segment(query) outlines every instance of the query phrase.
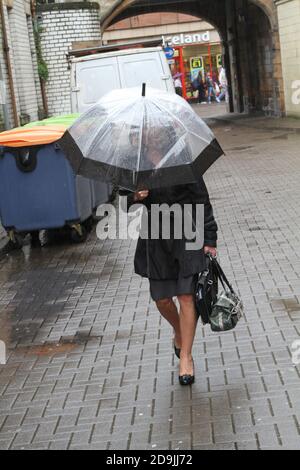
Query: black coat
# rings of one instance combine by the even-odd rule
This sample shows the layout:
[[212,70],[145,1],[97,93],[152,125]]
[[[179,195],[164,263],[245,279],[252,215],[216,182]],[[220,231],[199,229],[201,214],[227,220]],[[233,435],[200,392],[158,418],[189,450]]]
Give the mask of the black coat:
[[[205,267],[205,258],[203,249],[195,251],[186,249],[186,241],[183,236],[181,240],[171,238],[170,240],[158,239],[145,239],[139,238],[136,250],[134,264],[136,273],[144,277],[151,279],[161,280],[166,279],[178,279],[178,277],[187,277],[201,272]],[[207,189],[203,179],[200,183],[176,186],[162,189],[155,189],[151,190],[149,196],[143,202],[149,212],[152,204],[161,204],[165,203],[169,205],[176,203],[181,205],[186,204],[192,204],[194,209],[196,204],[204,204],[204,246],[209,246],[216,247],[217,241],[217,224],[214,218],[212,206],[211,206]],[[133,205],[133,194],[126,191],[120,191],[120,195],[126,195],[128,198],[128,206]]]

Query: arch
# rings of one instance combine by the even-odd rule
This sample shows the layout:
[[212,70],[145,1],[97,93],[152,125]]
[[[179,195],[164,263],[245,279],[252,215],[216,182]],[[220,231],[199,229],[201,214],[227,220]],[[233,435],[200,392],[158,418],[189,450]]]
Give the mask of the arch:
[[[220,27],[220,26],[213,16],[208,14],[200,15],[198,11],[194,12],[182,5],[182,3],[177,7],[176,5],[176,13],[188,13],[196,19],[202,20],[208,23],[216,29],[220,35],[223,42],[225,39],[225,29]],[[150,11],[146,11],[143,9],[134,9],[134,14],[131,9],[127,9],[113,19],[110,24],[103,28],[104,30],[112,24],[116,23],[121,20],[129,18],[133,16],[137,16],[146,14],[150,13]],[[151,12],[152,13],[159,13],[163,12],[168,13],[168,12],[172,13],[175,11],[168,7],[163,8],[161,4],[160,6],[155,7],[151,7]]]
[[[115,0],[112,5],[101,17],[101,24],[104,31],[112,23],[119,19],[125,18],[129,16],[133,16],[133,14],[125,11],[130,9],[135,5],[141,3],[141,0]],[[275,6],[272,0],[249,0],[249,2],[254,4],[261,8],[268,18],[269,19],[272,30],[276,30],[278,25]],[[184,12],[188,11],[194,14],[190,9],[198,11],[198,13],[194,15],[200,17],[199,11],[201,6],[201,2],[196,2],[192,0],[187,2],[179,2],[175,0],[173,4],[178,12]],[[165,4],[161,3],[151,6],[151,11],[161,11]],[[201,14],[201,17],[209,22],[219,30],[220,26],[216,25],[213,18],[207,18]],[[150,5],[146,3],[144,7],[150,7]],[[224,4],[227,0],[223,0]],[[169,1],[165,3],[173,3]],[[169,11],[171,11],[171,7],[169,7]],[[205,0],[203,2],[205,5]]]
[[223,45],[223,51],[225,67],[228,71],[229,87],[231,95],[230,100],[230,110],[238,112],[256,110],[261,111],[272,108],[271,114],[280,115],[285,114],[285,105],[282,73],[280,45],[276,5],[272,0],[156,0],[152,2],[148,0],[118,0],[111,3],[111,8],[102,15],[102,32],[110,25],[126,18],[152,12],[170,12],[187,13],[210,23],[219,32]]
[[202,19],[208,22],[218,30],[221,35],[222,29],[222,25],[217,23],[215,16],[209,14],[212,9],[211,6],[212,2],[208,0],[203,0],[204,5],[207,4],[208,8],[206,8],[206,14],[200,15],[199,12],[199,3],[194,0],[189,0],[184,2],[176,0],[172,1],[168,0],[165,2],[161,2],[150,5],[142,0],[124,0],[118,2],[116,9],[113,8],[102,17],[101,22],[101,28],[103,31],[110,25],[120,20],[133,16],[137,16],[150,11],[153,12],[171,12],[175,10],[179,13],[188,13],[194,16]]

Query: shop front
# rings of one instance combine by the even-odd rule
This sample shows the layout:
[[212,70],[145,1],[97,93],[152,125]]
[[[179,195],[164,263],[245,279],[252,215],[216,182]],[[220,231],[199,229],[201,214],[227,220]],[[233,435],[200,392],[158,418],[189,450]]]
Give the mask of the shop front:
[[197,100],[197,91],[193,88],[193,83],[200,73],[204,80],[208,72],[214,80],[218,79],[219,70],[222,65],[222,46],[217,33],[212,35],[210,31],[196,34],[182,34],[175,36],[163,37],[163,43],[172,73],[173,77],[177,77],[181,80],[182,88],[182,94],[184,98],[190,101]]

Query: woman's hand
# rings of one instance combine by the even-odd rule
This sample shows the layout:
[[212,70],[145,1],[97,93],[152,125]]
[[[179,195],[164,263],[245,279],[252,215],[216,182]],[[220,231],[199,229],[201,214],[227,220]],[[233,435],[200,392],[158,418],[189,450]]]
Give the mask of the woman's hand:
[[143,190],[135,192],[134,196],[134,200],[135,202],[142,201],[149,196],[149,191],[147,190]]
[[204,246],[204,252],[205,254],[209,254],[213,257],[216,257],[217,255],[217,249],[214,247],[208,246]]

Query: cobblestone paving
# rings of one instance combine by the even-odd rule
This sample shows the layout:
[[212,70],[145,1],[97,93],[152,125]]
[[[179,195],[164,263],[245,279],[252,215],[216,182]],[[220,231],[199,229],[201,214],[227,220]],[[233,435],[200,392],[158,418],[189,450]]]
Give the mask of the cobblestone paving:
[[199,326],[195,345],[196,381],[192,388],[181,388],[177,381],[178,366],[172,350],[171,332],[150,301],[147,281],[133,274],[132,263],[135,244],[127,241],[98,241],[93,234],[83,246],[66,245],[16,252],[0,261],[0,336],[8,344],[8,363],[0,368],[0,449],[221,449],[300,449],[300,368],[292,364],[292,343],[300,337],[300,162],[299,157],[300,135],[289,131],[264,129],[261,119],[258,124],[225,123],[216,119],[212,123],[227,155],[210,170],[206,177],[220,228],[220,258],[226,272],[239,289],[246,307],[245,317],[235,331],[217,335]]
[[0,223],[0,240],[4,238],[6,234],[5,231],[1,225]]

